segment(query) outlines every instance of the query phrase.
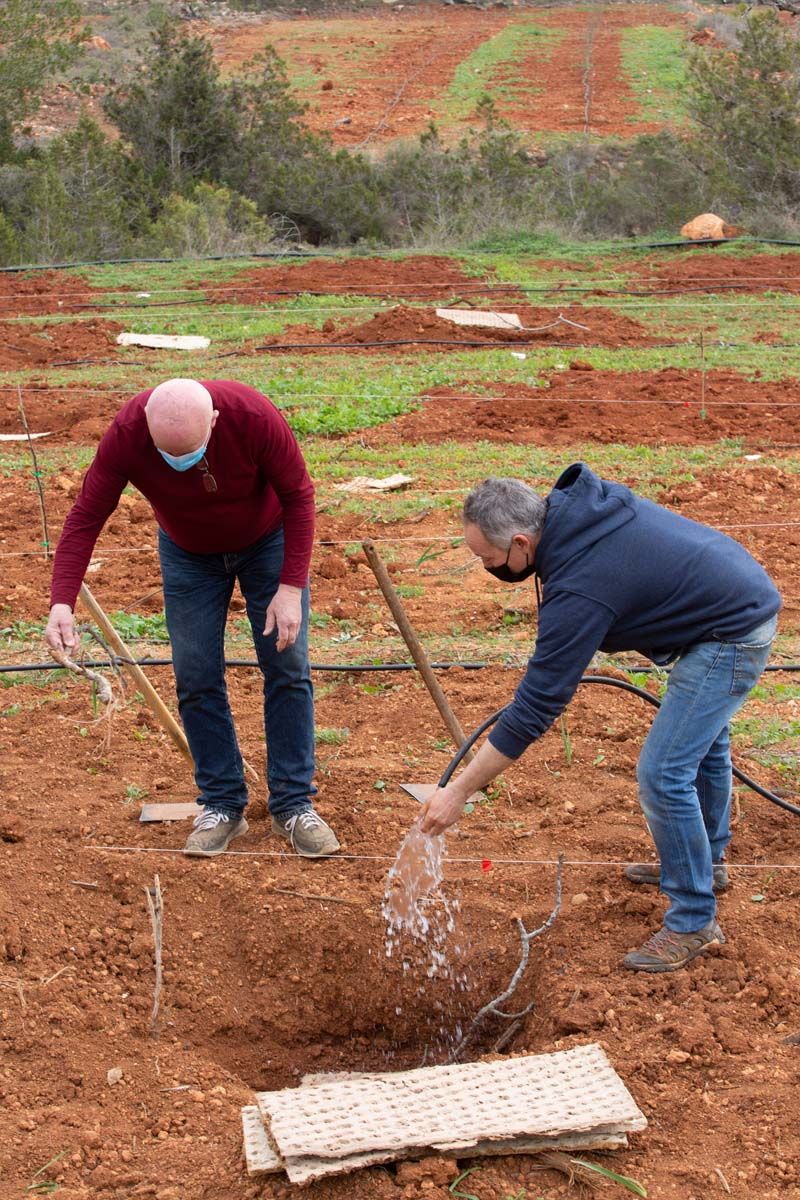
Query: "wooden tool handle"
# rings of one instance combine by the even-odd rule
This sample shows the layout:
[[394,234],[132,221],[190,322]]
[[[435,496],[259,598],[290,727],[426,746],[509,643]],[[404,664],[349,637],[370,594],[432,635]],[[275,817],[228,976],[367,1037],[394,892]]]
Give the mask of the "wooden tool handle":
[[[406,614],[399,596],[390,578],[387,569],[371,539],[362,542],[362,548],[400,632],[457,748],[462,746],[466,737],[433,671],[423,648]],[[471,750],[466,758],[471,759],[473,755]]]
[[193,758],[183,730],[167,708],[138,664],[131,661],[128,649],[113,627],[109,619],[85,583],[81,586],[79,597],[101,630],[105,639],[118,657],[123,667],[133,678],[147,705],[189,763],[194,768]]

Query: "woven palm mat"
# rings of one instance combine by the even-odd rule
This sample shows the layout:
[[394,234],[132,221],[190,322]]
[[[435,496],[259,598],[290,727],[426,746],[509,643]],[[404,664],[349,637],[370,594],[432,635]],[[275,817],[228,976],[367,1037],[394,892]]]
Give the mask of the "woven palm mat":
[[388,1073],[311,1076],[300,1087],[256,1094],[258,1107],[249,1106],[242,1111],[248,1169],[252,1175],[285,1170],[291,1182],[300,1183],[372,1164],[420,1156],[431,1151],[456,1152],[462,1157],[485,1154],[531,1153],[546,1149],[584,1149],[627,1145],[626,1133],[643,1129],[647,1121],[600,1047],[593,1044],[555,1053]]

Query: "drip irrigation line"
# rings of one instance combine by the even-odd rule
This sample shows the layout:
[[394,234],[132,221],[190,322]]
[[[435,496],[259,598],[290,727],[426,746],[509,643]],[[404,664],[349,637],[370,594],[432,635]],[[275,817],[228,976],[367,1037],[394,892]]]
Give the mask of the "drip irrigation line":
[[[438,786],[444,788],[464,758],[470,751],[479,737],[498,720],[511,705],[505,705],[485,719],[467,738],[451,760],[441,777]],[[661,705],[661,701],[650,693],[634,684],[608,676],[594,675],[584,675],[579,684],[595,684],[607,686],[632,693],[658,709]],[[758,783],[734,765],[732,769],[733,776],[752,790],[775,805],[795,815],[800,817],[800,806],[791,803]]]
[[[325,664],[312,662],[308,665],[312,671],[349,673],[372,672],[405,672],[418,670],[414,662],[384,662],[361,664]],[[488,669],[503,670],[520,670],[518,665],[501,662],[455,661],[431,662],[432,669],[445,671],[452,669],[475,671]],[[0,673],[15,673],[62,670],[60,666],[52,661],[12,665],[0,665]],[[161,667],[172,666],[173,658],[158,658],[147,657],[130,660],[140,667]],[[617,668],[629,674],[658,673],[665,669],[651,664],[635,664]],[[800,672],[800,663],[789,663],[768,664],[764,669],[765,672]],[[113,659],[87,660],[80,665],[90,668],[100,668],[113,666],[125,660],[116,657]],[[242,659],[226,659],[224,665],[228,667],[261,668],[258,660]],[[599,676],[598,679],[610,679],[614,677]]]
[[[326,307],[325,312],[356,312],[378,302],[397,302],[418,301],[429,306],[436,301],[452,303],[467,296],[508,299],[512,307],[520,307],[527,301],[517,299],[520,294],[578,303],[589,309],[608,310],[607,299],[673,296],[718,290],[732,291],[746,283],[780,284],[779,277],[757,276],[745,280],[700,278],[696,287],[644,289],[600,288],[604,281],[602,277],[591,285],[573,284],[565,281],[543,286],[520,283],[469,287],[453,286],[446,291],[441,284],[398,285],[390,290],[371,291],[369,287],[345,286],[327,290],[303,289],[267,289],[265,295],[289,301],[302,296],[364,298],[364,303]],[[184,316],[281,315],[321,311],[318,305],[293,306],[257,303],[252,308],[240,303],[234,310],[217,307],[213,297],[195,297],[146,303],[122,300],[118,302],[64,303],[62,297],[93,295],[98,293],[32,293],[30,299],[55,301],[59,306],[57,310],[42,312],[21,312],[19,306],[29,297],[21,296],[18,304],[0,307],[0,313],[14,313],[12,318],[2,318],[10,323],[21,322],[62,323],[60,319],[67,313],[83,313],[87,320],[103,316],[112,319],[130,310],[143,310],[151,313],[198,304],[204,306]],[[769,301],[759,298],[715,305],[717,309],[738,311],[763,309]],[[643,308],[665,310],[686,308],[690,302],[658,300],[648,304],[625,304],[622,310]],[[793,297],[796,304],[782,306],[788,310],[800,303],[799,291],[785,290],[784,298]],[[257,290],[255,283],[237,288],[217,288],[215,292]],[[538,303],[535,307],[555,309],[560,306],[552,301]],[[429,287],[429,291],[403,292],[404,287]],[[595,298],[592,303],[582,304],[581,297]],[[112,297],[123,293],[109,292],[102,295]],[[578,301],[569,301],[570,294],[578,297]]]
[[[407,347],[412,346],[435,346],[461,348],[513,349],[517,347],[533,348],[550,351],[563,349],[593,351],[644,349],[697,349],[694,340],[669,342],[657,341],[653,344],[644,346],[628,345],[613,346],[583,342],[544,342],[540,340],[524,340],[520,339],[478,340],[434,338],[397,339],[342,342],[268,343],[220,353],[210,357],[216,360],[248,356],[253,353],[260,352],[314,350],[334,350]],[[95,365],[119,361],[114,359],[94,360]],[[52,365],[86,365],[87,359],[78,363],[66,363]]]
[[[662,398],[608,398],[558,395],[549,395],[549,389],[533,387],[530,395],[470,393],[445,395],[433,395],[424,392],[413,396],[392,398],[402,402],[426,404],[452,402],[489,404],[504,401],[532,401],[566,407],[577,404],[596,405],[650,405],[672,407],[688,407],[699,406],[699,399],[686,400]],[[303,392],[277,398],[273,403],[283,411],[306,407],[305,400],[327,402],[333,399],[368,402],[383,401],[388,398],[367,393],[338,392],[326,390],[324,394],[315,392]],[[64,393],[82,398],[88,396],[111,396],[119,393],[122,389],[113,387],[101,388],[84,388],[80,386],[64,384],[51,387],[40,385],[22,387],[23,395],[38,392],[48,394]],[[729,407],[745,407],[791,408],[800,407],[800,401],[758,400],[706,400],[704,408]],[[17,395],[17,386],[0,386],[0,394],[7,392]],[[602,347],[584,347],[584,349],[605,349]]]
[[[458,767],[481,735],[495,723],[511,705],[504,705],[483,721],[467,738],[453,757],[439,780],[439,787],[445,787]],[[599,675],[586,675],[580,680],[580,684],[593,684],[607,686],[632,693],[659,710],[662,701],[649,692],[629,682],[612,677]],[[733,776],[754,792],[787,812],[800,816],[800,807],[784,799],[754,780],[734,764],[732,768]],[[378,670],[410,670],[417,669],[415,664],[371,664],[366,666],[345,667],[312,665],[312,669],[348,672]],[[773,670],[800,670],[800,664],[774,665]],[[25,668],[30,670],[53,669],[51,665],[33,664]],[[448,669],[465,664],[441,664],[433,663],[432,667]],[[486,664],[474,664],[466,669],[482,669]],[[0,667],[0,671],[22,669]],[[257,665],[249,662],[241,665]],[[510,862],[523,860],[505,860]]]
[[[246,255],[236,254],[207,255],[192,257],[145,257],[79,260],[42,264],[28,264],[0,267],[0,274],[16,274],[31,271],[45,271],[68,270],[83,266],[111,265],[160,264],[194,264],[205,261],[239,261],[245,263],[253,260],[292,259],[327,259],[346,263],[353,258],[339,251],[286,249],[272,251],[252,252]],[[722,244],[719,239],[699,239],[650,242],[611,243],[603,253],[623,254],[642,249],[691,248],[695,246],[710,245],[718,248]],[[800,246],[800,241],[751,236],[745,239],[736,239],[737,246],[766,245]],[[479,253],[486,256],[507,255],[507,250],[486,248]],[[587,250],[587,254],[597,255],[598,250]],[[411,254],[403,258],[424,257]]]
[[[385,662],[361,664],[325,664],[313,662],[309,664],[312,671],[345,673],[415,671],[419,668],[412,662]],[[445,671],[452,669],[475,671],[488,669],[501,670],[520,670],[518,665],[501,662],[455,661],[431,662],[432,669]],[[63,670],[60,665],[49,662],[14,665],[0,665],[0,673]],[[665,668],[646,663],[616,668],[630,674],[653,674],[663,672]],[[767,664],[763,672],[800,672],[800,662]],[[138,666],[172,666],[172,658],[159,659],[148,657],[132,660]],[[258,660],[240,659],[226,659],[224,666],[229,667],[261,668]],[[110,658],[83,662],[85,667],[94,668],[108,667],[115,665]],[[118,663],[124,660],[114,659]]]
[[[606,867],[623,868],[630,865],[630,861],[616,860],[580,860],[494,857],[489,860],[484,857],[448,856],[444,860],[445,865],[454,864],[476,865],[485,871],[484,864],[489,861],[491,866],[514,865],[558,866],[559,862],[572,867]],[[94,853],[136,853],[160,855],[184,855],[184,848],[109,845],[105,846],[79,846],[79,852]],[[215,857],[215,861],[226,858],[257,859],[261,858],[282,859],[287,864],[296,864],[299,856],[283,851],[255,851],[227,850]],[[800,863],[742,863],[726,861],[726,865],[734,871],[743,870],[755,870],[760,871],[785,869],[789,870],[800,869]],[[394,862],[397,855],[370,855],[346,854],[337,852],[332,861],[371,862]]]
[[[379,672],[401,672],[414,671],[418,669],[415,663],[393,663],[387,662],[363,664],[324,664],[311,662],[309,666],[312,671],[350,673]],[[0,673],[27,672],[61,670],[60,665],[51,662],[22,664],[17,666],[0,665]],[[429,665],[436,670],[460,669],[474,671],[488,668],[495,664],[483,662],[433,662]],[[140,667],[161,667],[172,666],[173,662],[172,658],[141,658],[130,660]],[[242,659],[225,659],[224,667],[261,668],[258,660]],[[129,660],[116,657],[113,661],[109,659],[86,661],[80,665],[90,668],[109,667]]]

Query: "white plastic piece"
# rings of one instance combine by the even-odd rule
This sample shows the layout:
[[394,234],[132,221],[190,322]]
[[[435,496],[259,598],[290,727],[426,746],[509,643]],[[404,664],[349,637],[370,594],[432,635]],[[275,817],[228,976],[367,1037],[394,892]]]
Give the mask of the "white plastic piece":
[[189,335],[181,336],[176,335],[140,334],[123,332],[118,335],[116,339],[117,344],[125,346],[138,346],[155,349],[204,350],[210,345],[210,339],[200,336]]
[[436,316],[461,326],[473,326],[522,330],[521,318],[516,313],[503,313],[494,311],[436,308]]
[[0,441],[20,441],[25,442],[29,439],[34,439],[51,436],[51,432],[36,432],[28,434],[24,433],[18,434],[0,434]]

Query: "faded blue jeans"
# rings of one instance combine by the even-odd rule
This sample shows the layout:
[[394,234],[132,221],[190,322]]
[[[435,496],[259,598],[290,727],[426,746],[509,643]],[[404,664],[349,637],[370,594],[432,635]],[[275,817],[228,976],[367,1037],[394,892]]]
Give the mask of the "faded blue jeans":
[[258,661],[264,677],[264,712],[270,813],[284,816],[310,806],[314,789],[314,704],[308,657],[309,588],[302,592],[302,624],[295,644],[278,653],[275,633],[263,637],[266,610],[277,589],[284,556],[282,528],[240,551],[228,554],[194,554],[180,548],[160,529],[159,544],[167,626],[170,636],[180,715],[195,764],[195,782],[199,792],[198,803],[237,817],[244,811],[248,797],[241,755],[236,736],[225,683],[224,638],[226,619],[234,585],[237,578],[245,601]]
[[773,617],[753,630],[738,643],[713,640],[689,647],[677,660],[670,673],[666,692],[642,749],[637,768],[640,802],[661,860],[661,889],[671,902],[665,915],[665,926],[677,932],[694,932],[708,925],[716,915],[716,903],[712,887],[712,863],[721,862],[729,842],[732,777],[730,742],[730,721],[762,674],[776,630],[777,618]]

